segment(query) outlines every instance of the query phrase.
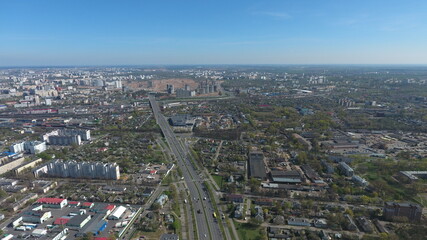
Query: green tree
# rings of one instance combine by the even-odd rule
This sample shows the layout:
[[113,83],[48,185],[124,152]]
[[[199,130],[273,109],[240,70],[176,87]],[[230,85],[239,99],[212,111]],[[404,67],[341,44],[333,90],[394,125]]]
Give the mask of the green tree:
[[2,189],[0,189],[0,199],[6,197],[7,195],[7,193]]
[[249,181],[249,185],[251,189],[252,192],[257,192],[259,190],[261,183],[261,181],[257,179],[253,178],[252,177]]
[[171,226],[172,228],[175,232],[179,230],[181,227],[180,223],[178,222],[180,221],[175,220],[172,224]]
[[52,155],[47,153],[48,152],[44,152],[37,154],[37,157],[42,158],[44,160],[50,160],[52,159]]
[[255,218],[250,218],[249,222],[248,223],[251,227],[256,228],[254,227],[259,227],[262,223],[262,221],[258,220]]
[[156,202],[152,204],[152,207],[151,205],[152,210],[159,210],[161,207],[162,206],[158,203]]

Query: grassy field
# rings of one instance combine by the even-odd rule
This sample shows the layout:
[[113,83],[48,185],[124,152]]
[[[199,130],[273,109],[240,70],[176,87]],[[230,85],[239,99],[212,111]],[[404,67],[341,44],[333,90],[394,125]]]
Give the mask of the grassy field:
[[217,185],[221,188],[222,188],[222,184],[224,181],[223,177],[218,175],[212,175],[212,177],[215,181]]
[[262,227],[253,227],[246,223],[241,223],[233,220],[238,234],[239,235],[239,239],[244,240],[256,240],[261,239],[260,232],[260,228]]
[[131,239],[133,240],[137,240],[141,238],[140,237],[144,236],[144,239],[151,240],[155,240],[160,239],[161,235],[165,233],[166,233],[166,229],[164,227],[160,227],[158,231],[154,232],[148,232],[138,231],[133,235]]

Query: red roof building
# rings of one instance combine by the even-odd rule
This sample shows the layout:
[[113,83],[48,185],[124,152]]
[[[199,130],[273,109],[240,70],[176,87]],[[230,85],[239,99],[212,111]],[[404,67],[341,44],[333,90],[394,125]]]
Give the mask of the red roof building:
[[37,200],[37,203],[41,203],[54,204],[59,204],[63,201],[67,199],[55,198],[41,198]]
[[92,208],[94,205],[94,203],[90,202],[84,202],[82,205],[82,207],[87,208]]
[[115,209],[117,207],[115,205],[109,204],[111,205],[107,205],[105,208],[106,210],[110,210],[111,211]]
[[80,202],[78,201],[70,201],[69,200],[68,205],[75,206],[79,206],[80,204]]
[[61,208],[67,205],[67,199],[57,198],[41,198],[37,200],[36,203],[41,204],[43,204],[44,207],[59,208]]
[[64,225],[72,218],[57,218],[54,222],[53,224],[56,225]]

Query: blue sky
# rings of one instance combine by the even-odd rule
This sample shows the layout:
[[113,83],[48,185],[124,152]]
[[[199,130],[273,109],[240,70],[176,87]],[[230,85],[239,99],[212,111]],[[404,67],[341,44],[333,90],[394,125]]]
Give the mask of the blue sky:
[[357,1],[325,0],[226,0],[154,0],[150,1],[114,0],[49,0],[0,0],[0,66],[88,65],[163,64],[427,64],[427,1],[401,0],[361,0]]

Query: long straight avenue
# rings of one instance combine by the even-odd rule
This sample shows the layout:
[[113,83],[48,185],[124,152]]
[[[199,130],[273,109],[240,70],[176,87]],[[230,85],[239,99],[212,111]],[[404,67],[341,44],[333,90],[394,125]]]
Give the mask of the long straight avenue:
[[[184,179],[188,187],[189,193],[192,198],[188,200],[193,210],[196,220],[196,224],[198,239],[223,239],[220,228],[216,220],[213,216],[214,208],[208,193],[204,189],[202,185],[203,180],[196,171],[193,165],[187,156],[188,150],[184,144],[180,144],[164,116],[161,114],[159,106],[154,96],[150,95],[149,98],[150,104],[154,114],[155,118],[163,133],[167,142],[171,148],[172,154],[176,157],[178,164],[182,171]],[[192,232],[188,238],[193,239]]]

